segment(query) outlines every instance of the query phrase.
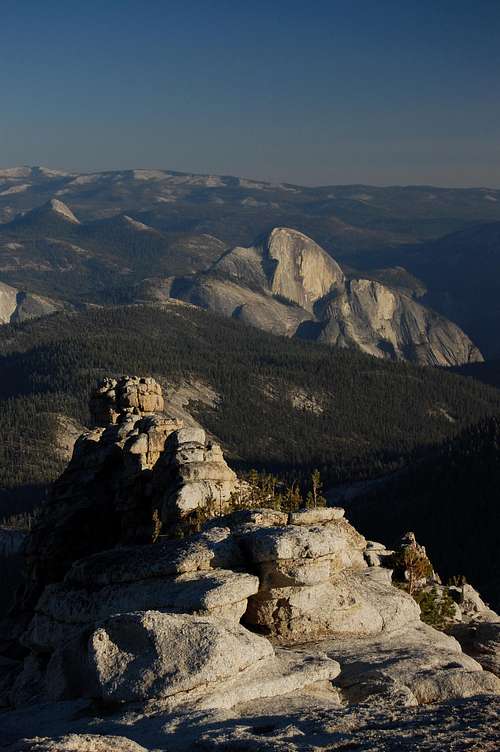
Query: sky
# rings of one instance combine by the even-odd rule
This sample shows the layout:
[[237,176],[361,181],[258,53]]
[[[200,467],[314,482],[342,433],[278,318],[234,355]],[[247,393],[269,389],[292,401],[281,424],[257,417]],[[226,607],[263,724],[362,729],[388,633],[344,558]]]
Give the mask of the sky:
[[309,185],[360,183],[383,185],[410,184],[500,187],[500,0],[267,0],[182,0],[0,0],[0,166],[28,164],[86,171],[131,168],[160,168],[199,173],[226,174]]

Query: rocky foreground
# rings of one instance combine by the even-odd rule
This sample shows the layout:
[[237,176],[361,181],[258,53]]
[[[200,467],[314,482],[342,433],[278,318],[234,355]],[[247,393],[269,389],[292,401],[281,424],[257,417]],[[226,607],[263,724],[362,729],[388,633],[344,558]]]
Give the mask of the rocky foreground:
[[54,489],[26,544],[27,583],[10,617],[3,625],[3,655],[0,659],[0,746],[5,749],[86,752],[160,750],[493,750],[498,748],[500,622],[470,586],[456,587],[451,627],[457,638],[422,623],[418,605],[408,593],[392,584],[392,554],[380,544],[369,542],[348,523],[341,508],[284,509],[249,507],[250,490],[227,466],[220,450],[200,429],[185,428],[167,415],[159,386],[151,379],[107,380],[92,397],[91,407],[97,427],[77,441],[73,459]]

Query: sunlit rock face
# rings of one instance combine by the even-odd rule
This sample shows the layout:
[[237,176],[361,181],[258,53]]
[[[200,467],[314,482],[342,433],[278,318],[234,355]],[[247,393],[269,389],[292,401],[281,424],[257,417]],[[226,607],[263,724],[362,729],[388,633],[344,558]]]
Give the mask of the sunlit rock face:
[[125,547],[120,545],[74,562],[62,581],[45,587],[21,642],[30,652],[13,681],[9,697],[17,705],[88,699],[106,704],[135,703],[135,713],[155,702],[162,712],[183,714],[195,711],[231,709],[266,696],[270,701],[285,695],[322,697],[330,708],[339,708],[339,702],[374,702],[377,708],[408,707],[500,692],[500,680],[462,652],[457,641],[421,623],[417,604],[409,595],[391,584],[391,571],[381,564],[390,555],[380,544],[368,543],[347,521],[341,508],[312,509],[289,513],[264,508],[242,509],[224,516],[216,515],[201,533],[176,540],[164,537],[155,543]]
[[206,505],[209,500],[215,509],[221,514],[226,508],[226,504],[238,486],[236,474],[231,470],[225,461],[220,446],[208,439],[204,430],[197,428],[184,428],[173,433],[166,444],[164,452],[155,469],[154,478],[156,493],[155,503],[159,510],[160,518],[166,525],[173,524]]
[[20,290],[4,283],[0,281],[0,324],[15,323],[20,323],[27,320],[50,314],[63,309],[63,304],[42,296]]
[[423,365],[450,366],[483,360],[478,349],[457,325],[421,305],[413,299],[372,280],[359,279],[348,282],[343,293],[333,298],[326,306],[322,316],[324,323],[318,339],[322,342],[343,347],[355,347],[376,357],[399,360],[409,360]]
[[267,275],[272,292],[294,302],[306,310],[312,311],[315,302],[333,290],[341,288],[344,283],[344,275],[339,265],[317,244],[310,238],[300,232],[286,228],[276,228],[270,234],[262,246],[264,264],[267,268]]
[[416,301],[408,292],[366,279],[347,279],[338,263],[309,237],[294,229],[278,227],[249,247],[236,247],[225,253],[208,272],[172,283],[170,291],[171,295],[270,332],[286,336],[298,336],[341,347],[358,349],[378,358],[409,361],[424,365],[451,366],[483,360],[480,351],[457,325]]
[[60,580],[75,560],[118,544],[150,542],[159,534],[162,522],[174,526],[196,510],[217,502],[219,511],[239,486],[237,478],[225,461],[220,447],[207,438],[203,429],[183,428],[183,422],[163,413],[165,405],[160,384],[150,377],[127,376],[116,379],[106,379],[92,392],[89,408],[96,427],[77,438],[69,466],[55,483],[29,538],[27,552],[30,574],[28,592],[36,598],[44,586]]
[[89,407],[93,423],[100,426],[106,426],[110,423],[116,423],[119,415],[124,412],[129,411],[136,414],[151,414],[164,411],[164,404],[161,387],[152,377],[127,377],[117,379],[105,379],[96,389],[91,396]]

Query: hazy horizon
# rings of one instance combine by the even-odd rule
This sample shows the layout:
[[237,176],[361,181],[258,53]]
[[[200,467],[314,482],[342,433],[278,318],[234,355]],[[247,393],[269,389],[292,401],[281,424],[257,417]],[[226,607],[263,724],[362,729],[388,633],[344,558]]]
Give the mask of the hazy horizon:
[[338,0],[317,0],[307,7],[293,0],[238,6],[225,0],[141,3],[136,0],[110,0],[105,4],[90,0],[84,6],[70,7],[58,0],[42,4],[33,0],[22,1],[2,9],[0,36],[0,81],[3,93],[0,129],[0,165],[40,164],[59,169],[71,164],[79,173],[124,168],[133,163],[150,170],[164,164],[179,172],[244,176],[251,179],[311,186],[360,184],[377,186],[420,185],[451,187],[500,187],[500,44],[500,4],[492,0],[443,0],[404,5],[393,0],[361,0],[354,5]]
[[443,190],[449,189],[464,190],[500,190],[500,185],[450,185],[431,183],[370,183],[366,182],[336,183],[323,183],[319,184],[293,181],[279,181],[246,174],[224,173],[212,173],[160,166],[138,166],[106,167],[95,169],[82,169],[60,165],[36,164],[0,164],[0,171],[26,168],[33,169],[44,169],[58,171],[69,174],[101,174],[112,172],[153,171],[157,170],[172,173],[206,176],[227,177],[252,181],[269,183],[275,185],[281,184],[315,189],[356,186],[376,189],[395,188],[411,188]]

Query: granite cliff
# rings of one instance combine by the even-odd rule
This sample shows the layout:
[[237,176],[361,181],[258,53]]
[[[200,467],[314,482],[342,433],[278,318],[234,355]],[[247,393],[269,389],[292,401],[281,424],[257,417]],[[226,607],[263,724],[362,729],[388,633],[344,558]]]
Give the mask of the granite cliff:
[[303,337],[342,347],[354,347],[380,358],[406,360],[425,365],[450,366],[483,360],[479,350],[456,324],[422,305],[407,293],[374,280],[346,278],[338,263],[310,238],[298,231],[282,227],[274,229],[250,247],[234,247],[214,263],[209,271],[189,278],[175,279],[160,283],[170,295],[277,334]]
[[29,319],[36,318],[50,314],[63,309],[64,305],[61,303],[42,296],[23,291],[2,282],[0,282],[0,324],[11,323],[18,323]]

